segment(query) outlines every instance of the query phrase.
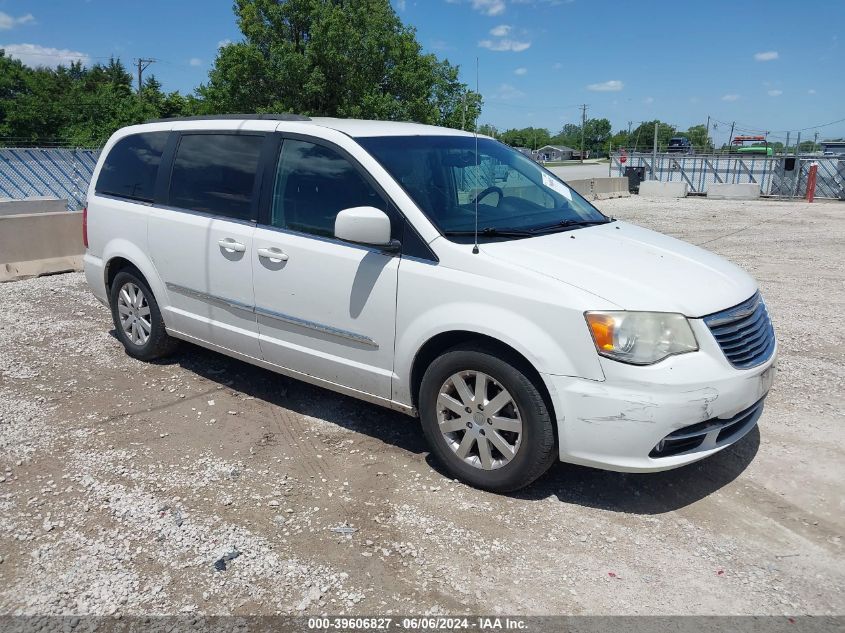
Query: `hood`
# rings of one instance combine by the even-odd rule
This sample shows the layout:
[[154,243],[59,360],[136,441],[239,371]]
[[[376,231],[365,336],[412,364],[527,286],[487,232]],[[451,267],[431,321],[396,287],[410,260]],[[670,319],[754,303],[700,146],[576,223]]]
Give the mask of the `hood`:
[[740,268],[715,254],[687,243],[635,225],[619,221],[606,224],[525,239],[489,243],[482,246],[483,252],[487,255],[553,278],[601,297],[626,310],[677,312],[689,317],[700,317],[734,306],[749,298],[758,289],[755,280]]

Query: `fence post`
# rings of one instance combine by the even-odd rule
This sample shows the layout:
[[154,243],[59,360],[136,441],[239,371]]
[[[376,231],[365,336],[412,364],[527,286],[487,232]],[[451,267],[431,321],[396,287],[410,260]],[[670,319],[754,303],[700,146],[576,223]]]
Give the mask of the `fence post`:
[[810,164],[807,183],[807,191],[806,198],[809,203],[813,203],[814,198],[817,176],[818,165],[817,161]]

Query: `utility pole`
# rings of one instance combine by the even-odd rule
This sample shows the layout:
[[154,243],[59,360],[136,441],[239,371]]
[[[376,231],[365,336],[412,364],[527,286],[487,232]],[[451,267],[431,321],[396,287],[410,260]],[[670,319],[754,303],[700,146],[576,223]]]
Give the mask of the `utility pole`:
[[158,60],[150,58],[148,59],[143,58],[139,58],[135,60],[137,71],[137,91],[140,96],[142,88],[142,77],[143,73],[151,64],[156,62]]
[[[632,125],[633,121],[628,121],[628,131],[626,139],[626,143],[630,151],[630,141]],[[636,151],[636,148],[634,148],[634,151]]]
[[710,121],[710,117],[708,114],[706,127],[705,142],[705,152],[707,151],[709,144],[709,137]]
[[733,138],[735,126],[735,122],[736,121],[732,122],[731,129],[728,141],[728,148],[730,154],[730,150],[731,151],[733,143]]
[[658,132],[659,122],[655,120],[654,131],[653,151],[652,162],[652,180],[657,180],[656,163],[657,159],[658,141]]
[[814,135],[814,139],[812,151],[813,151],[814,154],[816,151],[817,140],[819,135],[818,131],[816,131]]
[[585,134],[586,114],[587,104],[582,104],[581,108],[582,110],[581,140],[580,162],[582,165],[584,161],[585,145]]

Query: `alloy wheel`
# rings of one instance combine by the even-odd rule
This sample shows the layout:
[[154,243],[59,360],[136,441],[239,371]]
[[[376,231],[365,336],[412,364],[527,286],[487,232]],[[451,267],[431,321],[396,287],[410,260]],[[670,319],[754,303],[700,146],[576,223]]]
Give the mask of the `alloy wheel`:
[[121,327],[129,341],[136,345],[141,346],[145,345],[150,336],[152,329],[150,306],[141,288],[133,282],[127,282],[121,288],[118,295],[117,308]]
[[520,412],[509,392],[497,381],[487,374],[476,371],[462,371],[450,376],[439,389],[437,404],[437,418],[440,431],[447,444],[458,457],[471,466],[485,470],[497,469],[511,462],[519,449],[523,430]]

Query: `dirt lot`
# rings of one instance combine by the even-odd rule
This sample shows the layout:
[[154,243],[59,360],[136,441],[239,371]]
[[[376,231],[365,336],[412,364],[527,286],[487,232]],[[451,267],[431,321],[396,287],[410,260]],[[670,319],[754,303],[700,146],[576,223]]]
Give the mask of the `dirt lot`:
[[187,345],[167,363],[144,364],[128,358],[114,337],[108,311],[93,299],[79,273],[0,285],[0,614],[274,613],[747,614],[843,614],[845,583],[842,548],[845,381],[845,205],[630,198],[598,203],[607,213],[704,245],[738,263],[759,279],[781,342],[780,372],[757,431],[710,460],[676,471],[652,475],[625,475],[560,464],[529,489],[509,497],[480,492],[446,478],[431,466],[416,420],[287,379]]

